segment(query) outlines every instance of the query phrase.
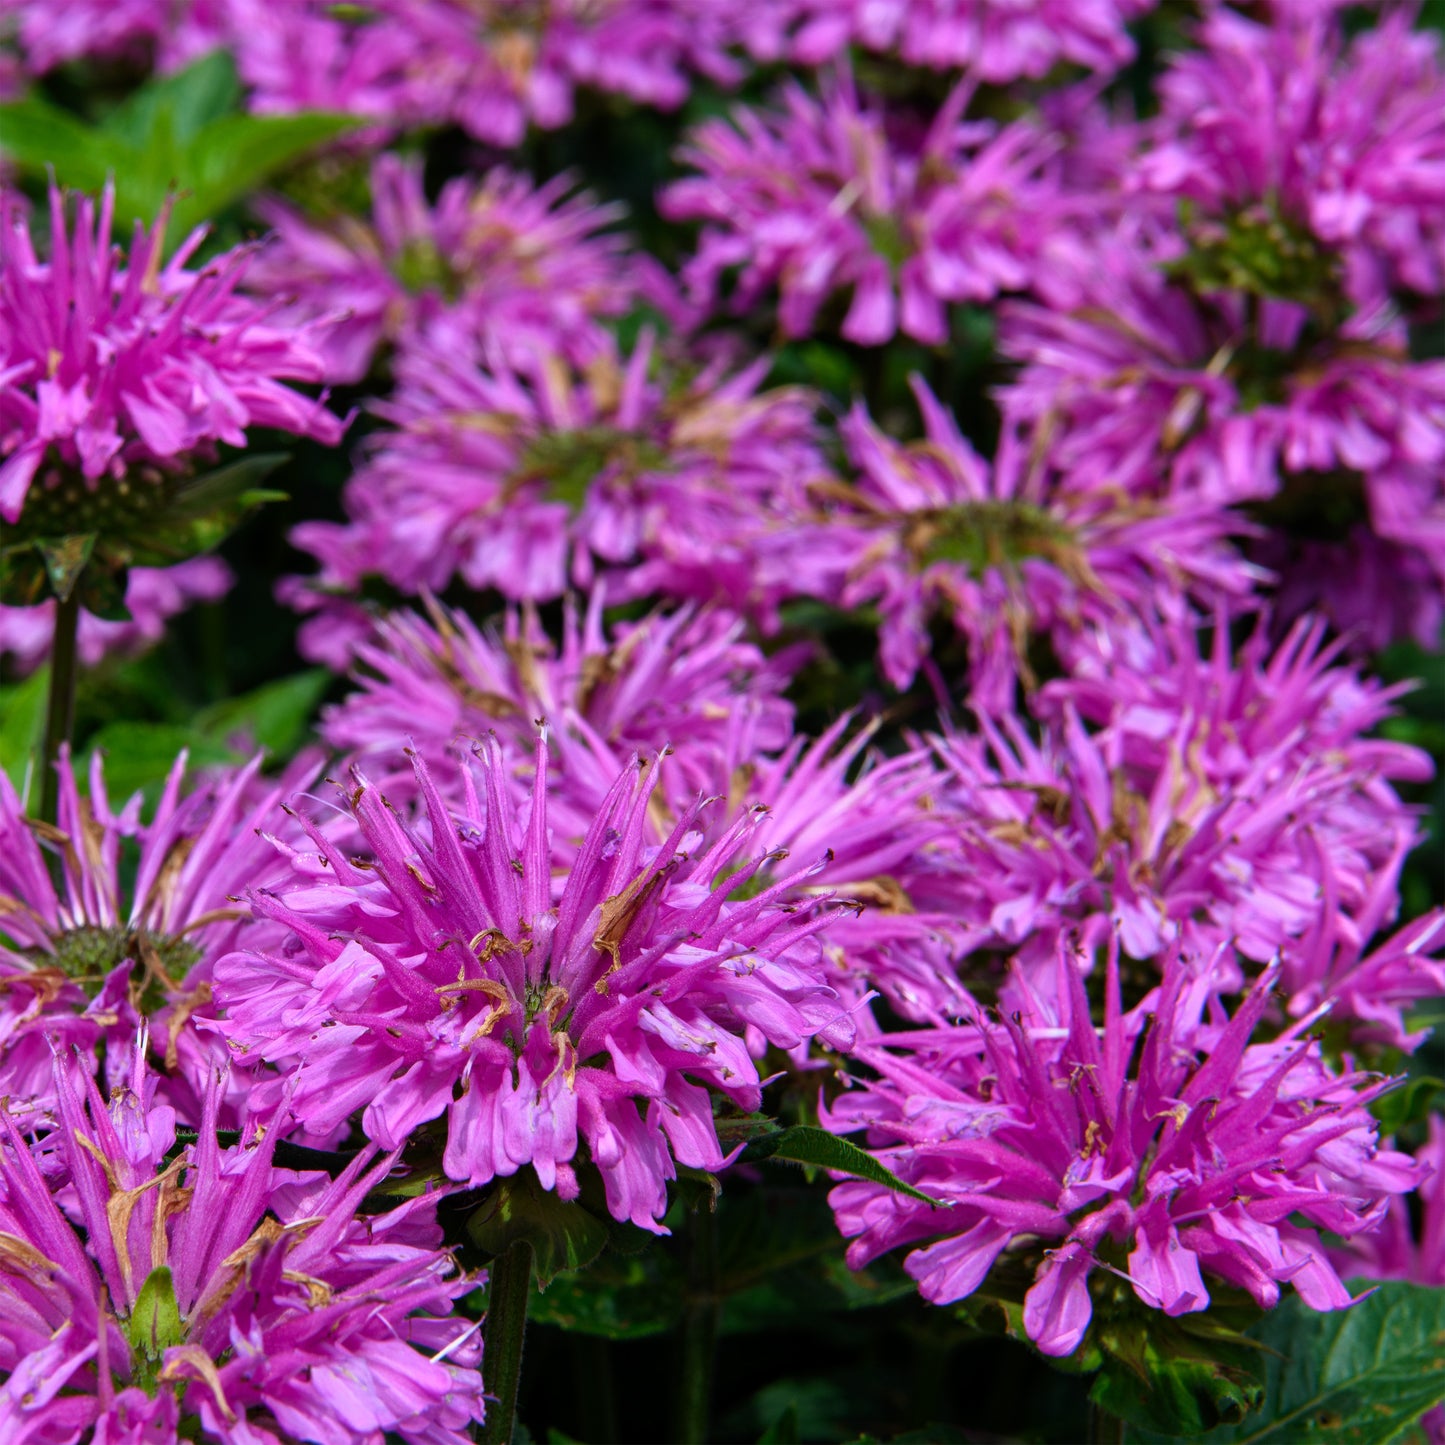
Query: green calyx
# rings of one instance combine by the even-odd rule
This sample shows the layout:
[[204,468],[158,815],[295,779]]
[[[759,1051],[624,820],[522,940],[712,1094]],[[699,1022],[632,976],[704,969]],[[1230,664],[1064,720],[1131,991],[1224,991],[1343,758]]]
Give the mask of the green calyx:
[[984,501],[911,513],[907,515],[903,542],[923,566],[946,561],[964,566],[976,578],[991,569],[1012,567],[1029,557],[1044,558],[1072,572],[1080,564],[1073,532],[1042,508],[1020,501]]
[[665,468],[668,453],[651,440],[616,428],[600,425],[567,431],[541,433],[526,446],[514,475],[517,482],[541,481],[551,497],[566,504],[574,514],[581,512],[590,486],[605,470],[626,478]]
[[200,957],[200,951],[188,941],[124,926],[106,927],[87,925],[67,931],[55,940],[53,953],[45,955],[36,954],[36,959],[58,967],[93,995],[98,991],[107,975],[126,961],[156,967],[173,981],[179,982]]
[[395,277],[407,291],[412,293],[437,292],[450,302],[456,301],[462,293],[462,281],[460,275],[448,262],[431,239],[423,237],[410,240],[393,259],[391,268]]
[[1337,316],[1341,298],[1336,258],[1322,249],[1307,227],[1284,215],[1271,203],[1238,210],[1219,220],[1198,218],[1187,201],[1180,209],[1184,228],[1192,249],[1168,268],[1171,274],[1191,284],[1196,293],[1231,291],[1303,303],[1323,317]]
[[30,607],[52,596],[64,601],[77,594],[80,605],[93,614],[112,621],[130,617],[124,601],[127,570],[134,565],[166,567],[213,549],[256,505],[285,496],[257,485],[286,459],[284,454],[249,456],[202,475],[164,473],[154,466],[138,466],[120,475],[89,481],[56,459],[42,466],[30,486],[19,518],[0,532],[0,604]]
[[133,1309],[122,1325],[131,1350],[134,1382],[152,1397],[156,1393],[165,1350],[185,1343],[187,1330],[177,1303],[171,1271],[166,1265],[153,1269],[142,1285]]

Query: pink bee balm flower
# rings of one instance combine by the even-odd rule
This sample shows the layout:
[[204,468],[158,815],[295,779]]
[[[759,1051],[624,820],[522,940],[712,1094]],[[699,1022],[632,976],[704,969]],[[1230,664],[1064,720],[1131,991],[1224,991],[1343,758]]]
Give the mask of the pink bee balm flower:
[[0,919],[0,1094],[19,1102],[44,1099],[50,1083],[48,1034],[60,1031],[91,1053],[102,1033],[109,1039],[107,1063],[114,1069],[130,1046],[138,1015],[151,1014],[168,1072],[165,1084],[173,1103],[197,1096],[215,1069],[217,1048],[190,1025],[191,1014],[210,1000],[210,966],[254,923],[243,893],[249,885],[289,871],[273,844],[257,831],[273,814],[280,794],[308,780],[305,761],[275,785],[258,778],[260,760],[186,784],[186,758],[179,757],[149,818],[143,819],[140,793],[114,811],[108,798],[100,753],[92,755],[87,795],[82,796],[68,757],[61,758],[58,820],[54,827],[30,819],[6,777],[0,773],[0,896],[9,902]]
[[925,132],[917,133],[859,99],[849,75],[830,81],[818,101],[794,83],[783,89],[781,111],[735,110],[731,121],[707,120],[692,133],[680,159],[700,173],[666,189],[660,204],[669,218],[704,222],[698,253],[684,269],[684,282],[695,301],[712,303],[724,273],[740,267],[732,308],[744,313],[776,286],[781,328],[790,337],[813,332],[823,303],[841,290],[851,290],[852,302],[841,324],[842,337],[863,345],[884,345],[898,330],[933,345],[949,338],[945,304],[1026,288],[1058,200],[1041,167],[1055,146],[1044,133],[1021,121],[1003,127],[960,120],[973,88],[959,85]]
[[1361,304],[1397,289],[1431,298],[1445,289],[1445,81],[1438,35],[1414,25],[1410,7],[1396,7],[1346,44],[1335,15],[1280,15],[1266,26],[1219,5],[1201,28],[1202,48],[1176,57],[1159,82],[1162,110],[1156,140],[1137,160],[1135,186],[1192,202],[1199,214],[1223,217],[1265,202],[1315,246],[1342,256],[1348,290]]
[[864,755],[872,729],[846,737],[851,719],[844,717],[815,743],[792,732],[792,709],[779,695],[798,659],[791,649],[768,658],[742,638],[739,619],[711,610],[658,613],[604,635],[600,594],[595,591],[584,623],[569,610],[560,647],[551,644],[534,617],[510,615],[503,636],[481,634],[462,614],[433,609],[434,628],[413,615],[394,613],[357,652],[360,689],[324,717],[322,735],[337,748],[354,749],[367,772],[384,766],[382,781],[392,801],[409,800],[414,788],[408,754],[428,760],[441,790],[463,804],[449,757],[460,742],[496,731],[516,789],[525,786],[535,717],[548,722],[548,803],[554,868],[570,868],[591,822],[633,752],[669,751],[648,813],[649,841],[659,843],[700,795],[726,801],[695,825],[709,838],[720,838],[744,810],[764,809],[753,825],[769,856],[748,887],[788,886],[782,897],[802,903],[825,892],[862,908],[831,923],[826,952],[829,981],[851,998],[877,987],[906,1015],[931,1019],[952,1013],[958,995],[946,943],[949,919],[918,913],[894,874],[947,828],[924,802],[937,778],[926,750],[887,760]]
[[557,809],[559,775],[576,812],[558,832],[579,840],[625,762],[635,754],[672,753],[660,783],[673,813],[724,786],[737,757],[778,753],[792,737],[792,708],[781,695],[800,659],[796,648],[769,657],[745,638],[742,620],[724,611],[686,607],[608,629],[603,622],[604,588],[591,593],[585,617],[567,600],[560,643],[552,642],[532,609],[508,611],[503,626],[482,631],[463,613],[429,603],[430,620],[399,610],[377,624],[375,636],[356,648],[357,690],[322,715],[321,734],[330,745],[351,755],[397,801],[406,796],[414,778],[409,756],[419,753],[445,785],[454,749],[496,730],[513,756],[530,762],[537,719],[546,719],[554,787],[548,806]]
[[1102,1268],[1125,1278],[1143,1303],[1174,1317],[1209,1307],[1208,1276],[1248,1291],[1261,1306],[1273,1307],[1287,1281],[1313,1309],[1336,1309],[1351,1304],[1319,1232],[1351,1237],[1379,1225],[1390,1198],[1414,1187],[1420,1175],[1407,1156],[1380,1147],[1367,1103],[1389,1085],[1358,1074],[1332,1074],[1315,1044],[1291,1030],[1270,1042],[1250,1043],[1269,998],[1270,973],[1228,1018],[1218,1008],[1201,1018],[1197,970],[1178,955],[1170,956],[1162,986],[1128,1014],[1121,1007],[1117,953],[1108,958],[1104,1027],[1095,1029],[1077,959],[1062,951],[1056,989],[1040,995],[1020,984],[1012,1014],[917,1036],[897,1035],[860,1053],[879,1079],[839,1098],[827,1121],[837,1131],[864,1129],[879,1158],[917,1188],[951,1207],[938,1209],[867,1182],[841,1183],[829,1196],[855,1268],[899,1245],[915,1246],[904,1263],[926,1300],[942,1305],[972,1294],[1004,1253],[1015,1254],[1034,1276],[1023,1302],[1023,1327],[1042,1353],[1064,1357],[1079,1347],[1092,1317],[1090,1274]]
[[[229,590],[234,579],[229,567],[216,556],[198,556],[168,568],[135,567],[127,571],[125,604],[130,616],[127,621],[109,621],[82,610],[78,634],[78,654],[84,665],[93,665],[104,656],[139,652],[162,639],[167,621],[194,602],[218,600]],[[8,654],[19,672],[29,672],[48,655],[54,632],[54,602],[50,601],[31,607],[0,607],[0,654]]]
[[253,1445],[278,1438],[379,1445],[388,1433],[419,1445],[465,1445],[483,1412],[478,1343],[465,1321],[448,1319],[453,1301],[473,1287],[440,1249],[433,1200],[421,1197],[383,1215],[357,1217],[362,1197],[384,1179],[393,1161],[365,1151],[337,1180],[273,1167],[278,1130],[247,1127],[240,1142],[222,1150],[217,1139],[217,1089],[209,1090],[197,1137],[170,1161],[178,1121],[140,1065],[144,1046],[133,1052],[137,1065],[106,1106],[90,1077],[56,1059],[57,1128],[36,1147],[47,1156],[44,1174],[9,1113],[0,1108],[0,1228],[6,1244],[0,1305],[0,1430],[7,1439],[41,1441],[202,1439],[228,1445]]
[[1273,654],[1262,628],[1233,659],[1224,621],[1206,651],[1187,627],[1147,635],[1116,628],[1099,636],[1097,655],[1076,657],[1077,677],[1050,684],[1040,696],[1040,737],[1012,716],[983,722],[979,738],[953,734],[934,743],[954,783],[940,790],[939,804],[955,821],[955,849],[934,856],[930,878],[904,882],[931,907],[952,912],[972,931],[971,947],[1014,951],[1029,975],[1052,969],[1055,941],[1065,929],[1116,935],[1132,960],[1160,959],[1177,940],[1210,954],[1228,943],[1230,951],[1211,976],[1231,990],[1243,982],[1230,972],[1237,954],[1261,964],[1283,952],[1282,982],[1299,1013],[1324,1001],[1374,1034],[1387,1017],[1399,1043],[1399,1003],[1430,993],[1439,974],[1425,935],[1377,960],[1390,989],[1368,1005],[1348,980],[1374,935],[1393,915],[1398,864],[1418,839],[1417,823],[1392,784],[1429,777],[1430,762],[1417,748],[1369,737],[1397,695],[1338,665],[1338,648],[1321,649],[1322,627],[1301,623]]
[[281,316],[315,328],[329,379],[343,383],[363,379],[381,342],[395,342],[443,314],[457,314],[460,324],[486,332],[519,349],[551,348],[579,362],[602,347],[599,319],[626,311],[635,294],[618,237],[603,231],[620,216],[619,207],[595,205],[585,193],[570,195],[564,177],[535,188],[525,177],[497,167],[476,183],[462,177],[446,183],[434,207],[426,201],[420,164],[386,152],[372,166],[373,217],[370,225],[345,216],[333,227],[320,227],[280,201],[261,202],[259,210],[275,232],[247,274],[248,286],[262,295],[294,298]]
[[194,272],[185,265],[206,234],[199,228],[163,263],[164,225],[136,232],[128,257],[111,245],[112,188],[106,187],[98,209],[88,197],[79,200],[74,227],[68,226],[61,192],[50,192],[50,258],[37,259],[17,195],[0,191],[0,520],[16,522],[38,478],[42,494],[70,477],[81,477],[88,492],[112,482],[118,507],[142,507],[148,470],[164,476],[212,454],[217,442],[243,446],[249,425],[279,428],[336,444],[344,424],[321,405],[289,389],[282,380],[319,381],[323,366],[300,335],[270,326],[266,310],[235,294],[249,262],[249,250],[232,251]]
[[395,30],[404,84],[399,95],[401,109],[415,119],[456,122],[478,139],[504,148],[520,144],[529,124],[552,130],[573,119],[575,90],[586,86],[670,111],[682,103],[690,91],[689,71],[701,70],[724,82],[738,78],[738,68],[723,49],[731,38],[730,5],[713,0],[470,0],[378,0],[381,23]]
[[609,349],[580,370],[552,351],[511,363],[496,343],[434,332],[398,355],[396,395],[376,408],[395,428],[375,435],[367,463],[346,486],[346,524],[307,523],[293,533],[298,545],[322,559],[315,592],[350,594],[369,572],[407,593],[443,590],[456,574],[473,589],[491,588],[515,600],[547,600],[604,576],[614,602],[661,591],[769,615],[779,598],[801,590],[822,561],[808,559],[807,538],[793,527],[805,481],[826,473],[813,395],[800,387],[758,391],[766,360],[730,376],[714,365],[686,378],[652,379],[653,341],[648,333],[626,359]]
[[815,1036],[846,1046],[853,1032],[836,994],[823,983],[818,938],[826,909],[779,905],[771,891],[733,900],[767,859],[741,860],[752,830],[745,818],[708,847],[696,831],[696,804],[680,818],[660,847],[647,840],[658,765],[618,777],[564,877],[554,881],[543,739],[529,809],[514,805],[496,743],[485,745],[462,811],[449,811],[420,758],[415,766],[426,807],[426,828],[408,826],[358,774],[348,803],[370,857],[354,861],[316,835],[328,871],[274,892],[253,894],[254,909],[293,930],[285,948],[268,953],[234,952],[218,965],[219,1028],[234,1049],[296,1071],[292,1107],[306,1128],[326,1132],[359,1111],[365,1132],[388,1148],[399,1147],[418,1125],[446,1114],[445,1172],[472,1187],[530,1165],[543,1188],[575,1198],[580,1148],[602,1174],[610,1213],[658,1233],[675,1162],[712,1170],[724,1163],[711,1116],[714,1091],[747,1110],[759,1106],[760,1080],[743,1032],[790,1049]]
[[[1423,637],[1445,594],[1445,493],[1440,480],[1445,451],[1445,362],[1411,360],[1404,324],[1386,308],[1331,319],[1303,302],[1252,292],[1193,288],[1167,271],[1188,259],[1179,238],[1119,229],[1096,238],[1067,311],[1014,301],[1005,305],[999,345],[1024,368],[1000,394],[1006,418],[1038,428],[1053,464],[1089,487],[1120,487],[1137,496],[1179,498],[1201,508],[1236,508],[1270,529],[1255,555],[1282,571],[1281,596],[1325,602],[1348,622],[1397,618],[1405,631]],[[1320,543],[1329,544],[1329,566],[1342,553],[1352,582],[1382,578],[1379,594],[1350,598],[1348,586],[1318,580],[1299,570],[1321,560]],[[1381,556],[1371,565],[1352,563],[1343,542],[1364,533]],[[1402,566],[1421,584],[1414,609],[1389,580]]]
[[1016,676],[1029,674],[1025,655],[1032,635],[1052,632],[1064,638],[1081,626],[1157,609],[1178,611],[1187,596],[1249,595],[1255,575],[1226,545],[1224,518],[1216,511],[1130,499],[1102,486],[1081,485],[1040,465],[1023,438],[1006,432],[992,468],[977,455],[925,384],[915,376],[912,386],[924,419],[925,439],[904,445],[883,434],[858,404],[840,428],[849,457],[859,474],[851,493],[834,493],[839,565],[847,569],[838,595],[845,606],[872,602],[881,613],[880,650],[883,670],[896,687],[907,687],[929,653],[929,620],[942,612],[968,640],[972,703],[995,713],[1011,707]]
[[170,69],[223,42],[225,0],[72,0],[58,7],[43,0],[0,0],[0,30],[13,30],[26,73],[37,76],[78,58],[147,63],[153,58],[162,69]]
[[818,64],[855,45],[877,52],[896,53],[906,64],[940,70],[963,70],[993,85],[1024,78],[1041,79],[1062,62],[1110,73],[1130,61],[1135,51],[1126,29],[1127,22],[1150,9],[1156,0],[967,0],[773,0],[752,0],[747,37],[754,52],[770,60],[782,52],[805,64]]

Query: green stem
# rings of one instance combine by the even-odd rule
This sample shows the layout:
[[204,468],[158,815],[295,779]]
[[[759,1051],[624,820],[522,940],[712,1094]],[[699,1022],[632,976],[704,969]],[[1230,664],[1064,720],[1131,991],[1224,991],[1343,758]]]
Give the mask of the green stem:
[[512,1445],[534,1256],[532,1244],[525,1239],[514,1242],[491,1266],[487,1312],[484,1324],[484,1376],[489,1394],[496,1395],[496,1405],[488,1411],[483,1439],[487,1445]]
[[710,1202],[699,1206],[691,1217],[688,1235],[688,1287],[681,1327],[682,1369],[675,1435],[681,1445],[705,1445],[708,1433],[719,1310],[718,1255],[715,1208]]
[[58,822],[59,781],[56,765],[62,747],[71,741],[73,732],[77,675],[76,650],[80,610],[79,587],[74,585],[65,599],[57,599],[50,662],[49,690],[42,761],[40,818],[51,824]]
[[1125,1445],[1126,1437],[1126,1421],[1101,1408],[1096,1403],[1090,1406],[1089,1427],[1089,1438],[1092,1445]]

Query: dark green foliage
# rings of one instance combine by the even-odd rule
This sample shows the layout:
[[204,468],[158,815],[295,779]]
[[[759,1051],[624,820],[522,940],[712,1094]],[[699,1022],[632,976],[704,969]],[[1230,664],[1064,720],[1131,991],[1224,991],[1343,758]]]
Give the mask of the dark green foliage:
[[152,80],[105,116],[102,124],[92,125],[36,95],[0,105],[0,148],[24,170],[42,176],[50,166],[62,186],[96,193],[111,179],[115,186],[115,214],[121,236],[136,221],[149,226],[171,202],[167,242],[173,249],[197,224],[217,219],[302,155],[357,125],[355,117],[308,112],[284,116],[252,116],[239,112],[240,89],[230,57],[217,51],[176,73]]

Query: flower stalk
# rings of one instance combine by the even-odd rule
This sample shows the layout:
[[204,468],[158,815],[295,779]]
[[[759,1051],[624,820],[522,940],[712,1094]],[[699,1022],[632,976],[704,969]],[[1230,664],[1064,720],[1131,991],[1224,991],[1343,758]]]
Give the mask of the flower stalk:
[[484,1436],[485,1445],[510,1445],[514,1430],[523,1347],[534,1260],[533,1246],[527,1239],[519,1239],[497,1258],[491,1269],[488,1305],[485,1322],[485,1342],[484,1371],[489,1393],[496,1396],[496,1405],[488,1411]]
[[699,1205],[689,1220],[687,1247],[688,1288],[681,1326],[682,1371],[678,1397],[675,1436],[684,1445],[704,1445],[708,1434],[719,1310],[718,1251],[715,1200],[710,1199]]
[[70,743],[73,734],[77,673],[77,641],[80,613],[80,590],[74,585],[65,595],[56,599],[53,642],[51,652],[49,687],[41,769],[41,819],[54,825],[58,818],[59,778],[56,767],[62,747]]

